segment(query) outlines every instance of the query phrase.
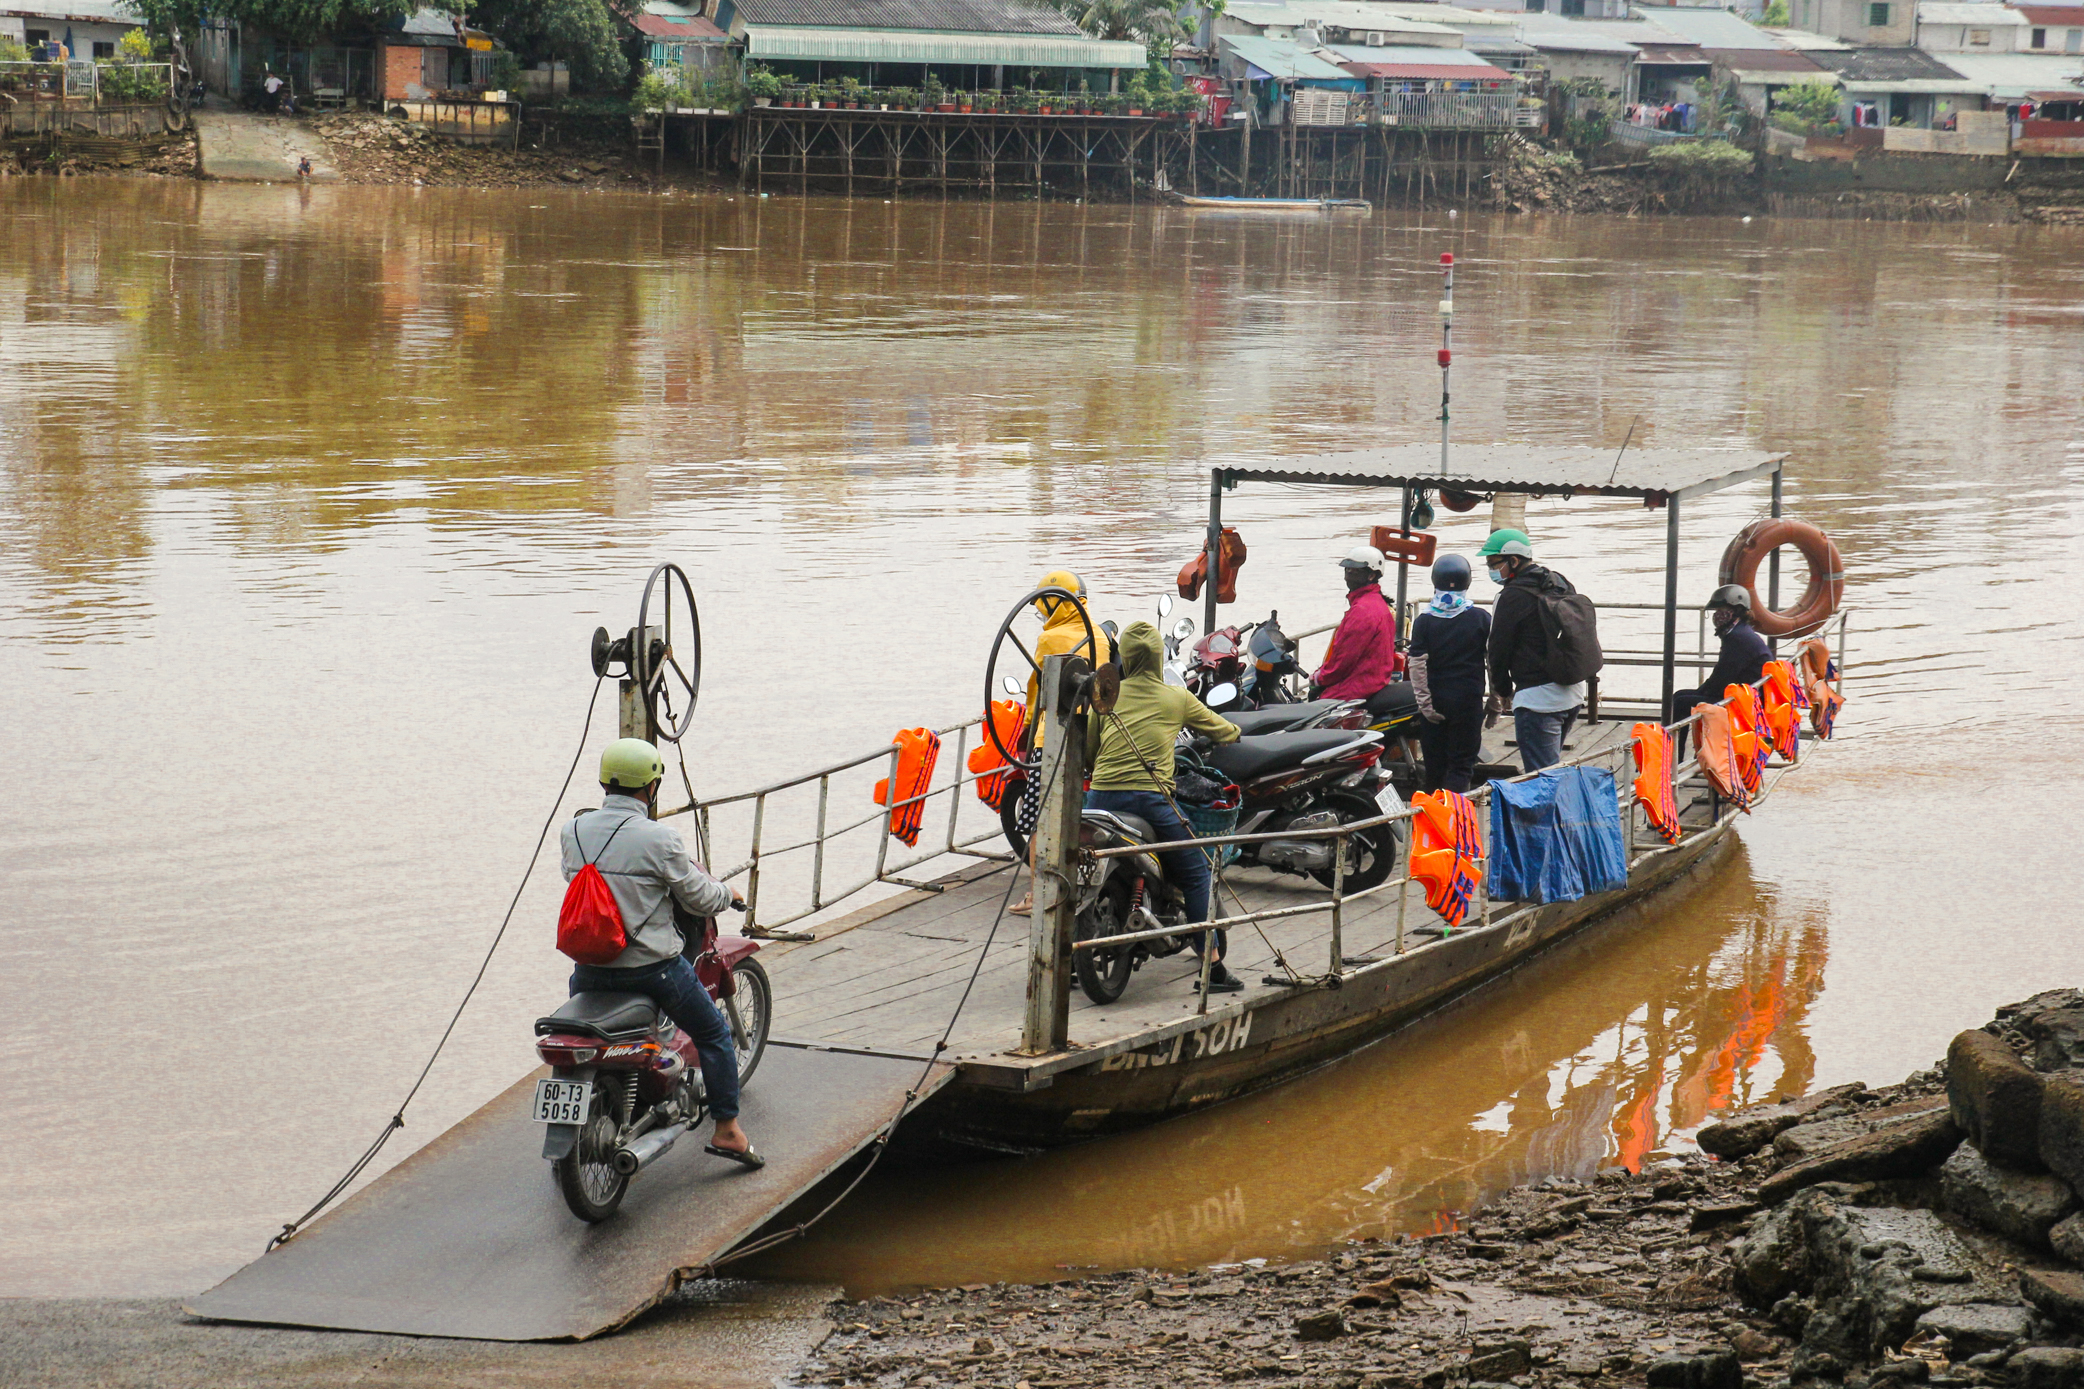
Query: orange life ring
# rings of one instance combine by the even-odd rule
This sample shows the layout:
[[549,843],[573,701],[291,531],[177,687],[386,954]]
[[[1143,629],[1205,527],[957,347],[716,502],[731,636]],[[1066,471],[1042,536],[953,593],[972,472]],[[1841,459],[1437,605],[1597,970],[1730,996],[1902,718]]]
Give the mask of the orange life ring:
[[[1838,611],[1844,587],[1843,564],[1835,544],[1821,529],[1807,523],[1783,517],[1754,521],[1735,535],[1724,552],[1719,566],[1719,584],[1740,584],[1752,594],[1752,626],[1767,637],[1800,636],[1814,631]],[[1809,564],[1809,583],[1793,608],[1776,611],[1763,606],[1755,582],[1760,564],[1782,545],[1793,545]]]

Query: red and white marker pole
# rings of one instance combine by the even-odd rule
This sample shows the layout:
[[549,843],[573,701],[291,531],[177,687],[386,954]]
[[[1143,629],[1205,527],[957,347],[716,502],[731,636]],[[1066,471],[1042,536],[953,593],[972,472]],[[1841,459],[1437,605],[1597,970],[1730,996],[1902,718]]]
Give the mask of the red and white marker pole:
[[1442,426],[1441,443],[1441,472],[1444,477],[1449,471],[1450,380],[1452,353],[1452,329],[1454,274],[1454,255],[1450,252],[1440,256],[1443,275],[1443,296],[1439,303],[1442,331],[1441,347],[1438,352],[1438,361],[1442,374],[1441,410],[1439,418]]

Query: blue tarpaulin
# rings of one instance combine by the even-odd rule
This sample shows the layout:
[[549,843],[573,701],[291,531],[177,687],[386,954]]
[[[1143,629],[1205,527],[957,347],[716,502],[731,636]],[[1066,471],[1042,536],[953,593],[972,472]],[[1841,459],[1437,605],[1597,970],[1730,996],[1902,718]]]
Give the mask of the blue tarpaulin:
[[1613,773],[1596,767],[1555,768],[1527,781],[1493,783],[1490,859],[1491,893],[1495,900],[1545,903],[1576,900],[1593,893],[1626,886],[1627,862]]

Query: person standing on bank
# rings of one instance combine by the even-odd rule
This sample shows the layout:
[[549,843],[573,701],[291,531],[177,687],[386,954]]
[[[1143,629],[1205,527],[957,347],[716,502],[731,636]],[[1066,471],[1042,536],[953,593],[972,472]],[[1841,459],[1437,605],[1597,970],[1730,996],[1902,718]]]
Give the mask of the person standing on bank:
[[1523,769],[1530,773],[1561,762],[1564,742],[1586,698],[1588,680],[1601,664],[1593,609],[1564,576],[1536,563],[1530,538],[1521,529],[1494,530],[1480,550],[1492,581],[1501,587],[1493,609],[1488,655],[1492,691],[1486,710],[1492,717],[1511,709]]
[[1435,561],[1431,573],[1435,596],[1414,621],[1406,660],[1424,724],[1420,732],[1428,792],[1444,789],[1466,794],[1471,788],[1480,753],[1485,707],[1486,658],[1492,623],[1490,614],[1474,604],[1468,593],[1473,570],[1465,557],[1448,553]]

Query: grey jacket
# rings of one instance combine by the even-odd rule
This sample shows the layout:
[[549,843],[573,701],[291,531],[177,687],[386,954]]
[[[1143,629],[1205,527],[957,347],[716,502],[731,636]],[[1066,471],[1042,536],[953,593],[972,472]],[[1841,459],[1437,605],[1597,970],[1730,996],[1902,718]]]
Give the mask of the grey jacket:
[[672,904],[676,899],[690,914],[716,916],[727,910],[734,894],[694,866],[679,832],[649,819],[643,802],[631,796],[608,795],[598,810],[579,812],[561,831],[562,868],[567,883],[590,861],[600,870],[621,912],[630,946],[604,967],[619,969],[643,968],[680,955],[684,941],[675,924]]

